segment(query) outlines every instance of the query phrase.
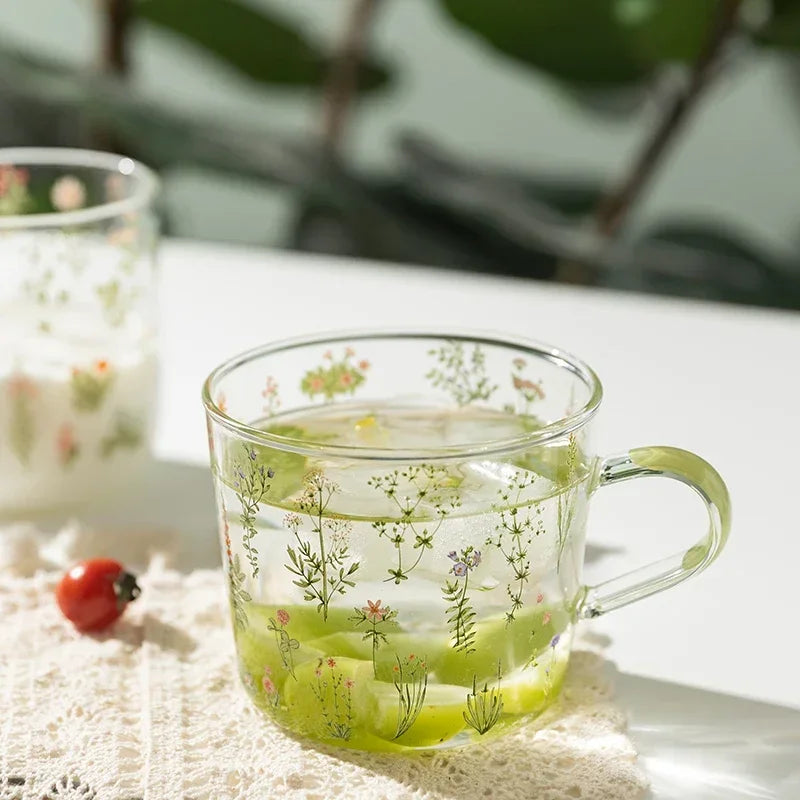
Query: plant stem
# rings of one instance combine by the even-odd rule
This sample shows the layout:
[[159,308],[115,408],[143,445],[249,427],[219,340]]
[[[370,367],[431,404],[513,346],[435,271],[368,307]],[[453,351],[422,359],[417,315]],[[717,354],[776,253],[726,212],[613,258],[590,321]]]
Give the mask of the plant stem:
[[357,88],[357,75],[366,33],[379,0],[353,0],[342,40],[329,70],[323,96],[323,143],[329,152],[334,153],[339,149],[347,115]]
[[602,198],[594,214],[594,223],[598,232],[606,238],[612,238],[620,229],[634,204],[653,177],[668,148],[684,125],[710,83],[727,40],[735,31],[742,0],[723,0],[705,46],[692,68],[687,86],[674,96],[637,156],[634,160],[626,177]]
[[127,74],[129,67],[129,62],[127,44],[127,35],[132,17],[132,5],[130,0],[104,0],[103,7],[103,15],[102,64],[104,72],[120,76]]
[[328,608],[327,568],[327,564],[324,539],[323,526],[323,513],[324,509],[323,502],[323,490],[320,486],[318,497],[318,534],[320,550],[320,558],[322,566],[322,590],[323,612],[323,620],[327,620]]

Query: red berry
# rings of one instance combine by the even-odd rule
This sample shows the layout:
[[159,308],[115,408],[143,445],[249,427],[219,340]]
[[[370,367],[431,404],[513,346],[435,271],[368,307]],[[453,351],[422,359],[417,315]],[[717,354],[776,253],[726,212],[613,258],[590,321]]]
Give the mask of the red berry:
[[80,632],[95,632],[105,629],[121,616],[127,605],[139,596],[140,590],[134,575],[125,571],[121,564],[115,560],[104,558],[96,558],[84,561],[72,567],[61,579],[56,589],[56,599],[62,612],[75,626]]

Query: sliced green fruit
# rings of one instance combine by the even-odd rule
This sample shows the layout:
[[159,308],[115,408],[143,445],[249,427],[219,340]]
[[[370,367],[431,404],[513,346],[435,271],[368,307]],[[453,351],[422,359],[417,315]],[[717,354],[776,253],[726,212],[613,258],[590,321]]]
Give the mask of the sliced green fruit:
[[463,715],[466,704],[466,690],[459,686],[432,684],[427,686],[423,703],[416,718],[404,733],[397,737],[398,725],[405,710],[400,705],[398,691],[394,684],[380,681],[373,681],[366,687],[363,703],[366,721],[371,731],[384,740],[393,741],[408,747],[429,747],[447,741],[464,729],[466,725]]
[[[377,680],[392,682],[397,656],[404,658],[412,654],[427,662],[429,670],[434,672],[447,650],[447,642],[442,636],[420,635],[409,634],[398,630],[387,630],[388,644],[383,644],[377,648],[375,662]],[[371,661],[373,656],[371,640],[364,638],[364,633],[357,630],[353,632],[337,632],[309,642],[312,647],[319,649],[330,655],[337,655]]]
[[449,647],[435,666],[436,676],[439,682],[472,686],[473,677],[480,683],[496,679],[499,661],[501,675],[514,671],[529,662],[533,657],[547,649],[554,636],[563,632],[569,623],[569,615],[564,609],[539,605],[518,612],[514,621],[508,624],[504,615],[476,624],[475,651],[468,654]]

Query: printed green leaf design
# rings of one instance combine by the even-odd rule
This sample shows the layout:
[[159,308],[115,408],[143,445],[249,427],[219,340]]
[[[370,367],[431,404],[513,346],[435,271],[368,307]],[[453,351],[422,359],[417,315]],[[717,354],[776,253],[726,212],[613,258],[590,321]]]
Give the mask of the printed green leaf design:
[[472,607],[468,593],[470,573],[481,563],[481,552],[472,546],[468,546],[459,553],[452,551],[447,556],[454,562],[449,571],[457,580],[446,580],[442,588],[443,598],[448,604],[446,616],[452,639],[451,644],[454,649],[468,654],[474,651],[476,613]]
[[100,443],[99,451],[103,459],[111,457],[118,449],[137,449],[143,442],[142,422],[137,418],[121,411],[117,416],[111,433],[104,437]]
[[234,468],[233,484],[241,507],[240,522],[243,528],[242,539],[243,548],[251,569],[252,578],[256,578],[259,572],[258,551],[253,543],[258,533],[256,525],[260,505],[270,488],[269,481],[274,477],[274,470],[257,461],[257,453],[253,447],[242,444],[246,457],[243,463],[237,463]]
[[362,640],[371,642],[373,671],[373,675],[377,680],[377,650],[383,644],[387,644],[388,640],[385,632],[387,628],[392,629],[397,628],[396,618],[398,612],[387,606],[383,606],[381,600],[373,601],[367,600],[367,605],[362,608],[354,607],[355,615],[349,619],[358,626],[365,624],[367,629],[363,635]]
[[22,375],[11,376],[8,382],[8,391],[11,397],[11,413],[9,422],[8,439],[12,451],[23,465],[28,465],[36,434],[34,416],[32,408],[33,402],[37,392],[36,386],[32,380]]
[[101,405],[108,393],[115,379],[115,375],[106,362],[101,360],[94,363],[90,369],[73,368],[70,382],[70,386],[73,408],[80,412],[96,411]]
[[397,656],[394,671],[393,683],[398,694],[398,719],[396,731],[393,738],[397,739],[409,730],[418,717],[424,705],[428,682],[428,671],[425,658],[420,659],[410,654],[404,661]]
[[[342,595],[356,584],[352,578],[359,567],[359,561],[349,561],[349,550],[348,539],[352,525],[348,520],[325,516],[332,496],[339,491],[339,487],[317,469],[306,475],[304,493],[296,503],[300,514],[291,513],[286,515],[283,523],[295,537],[296,546],[287,546],[289,563],[285,564],[286,569],[295,576],[293,583],[304,591],[304,600],[317,602],[317,609],[326,621],[330,602],[337,593]],[[304,538],[304,516],[311,528],[311,539]]]
[[429,350],[427,354],[435,359],[436,364],[425,376],[435,388],[440,388],[449,393],[460,407],[478,400],[488,400],[498,387],[490,381],[486,373],[485,355],[480,345],[474,345],[468,355],[462,342],[456,341],[449,341],[438,348]]
[[481,690],[477,690],[477,679],[473,678],[472,692],[467,695],[467,710],[463,712],[464,720],[481,735],[487,733],[498,721],[503,709],[502,693],[500,689],[501,675],[499,662],[498,661],[496,686],[490,689],[486,682]]
[[244,605],[252,601],[252,597],[244,588],[245,574],[242,570],[238,553],[228,561],[228,572],[229,594],[233,624],[235,629],[242,632],[247,628],[248,620]]

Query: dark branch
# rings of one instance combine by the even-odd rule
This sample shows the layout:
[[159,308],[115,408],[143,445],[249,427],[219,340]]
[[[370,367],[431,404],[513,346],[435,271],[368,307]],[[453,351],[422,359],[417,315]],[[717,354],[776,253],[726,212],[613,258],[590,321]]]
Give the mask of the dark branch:
[[705,47],[693,66],[688,83],[670,102],[663,115],[633,163],[627,176],[602,199],[594,215],[595,226],[600,234],[610,238],[620,229],[631,208],[655,173],[670,145],[675,139],[710,83],[726,43],[735,30],[742,0],[723,0]]
[[132,7],[131,0],[103,0],[102,15],[103,32],[102,41],[102,65],[104,72],[110,74],[125,75],[129,67],[127,44],[127,37],[132,15]]
[[323,141],[328,151],[335,152],[339,148],[347,115],[357,90],[358,68],[363,52],[366,35],[379,0],[353,0],[341,44],[332,62],[325,86],[323,100]]

